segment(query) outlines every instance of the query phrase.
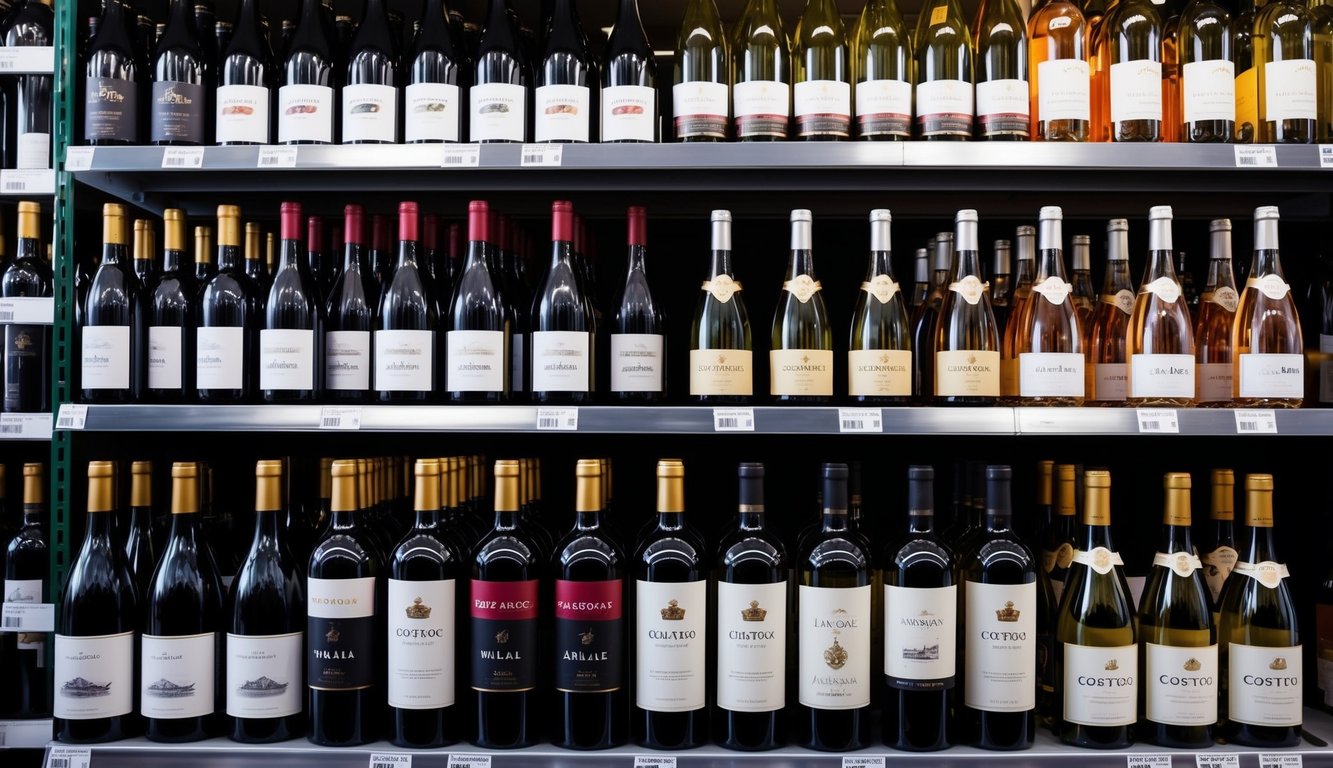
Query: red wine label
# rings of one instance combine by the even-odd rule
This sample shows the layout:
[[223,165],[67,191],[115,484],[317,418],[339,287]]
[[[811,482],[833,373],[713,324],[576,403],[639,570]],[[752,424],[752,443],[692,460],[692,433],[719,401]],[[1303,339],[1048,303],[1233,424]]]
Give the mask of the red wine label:
[[278,109],[279,143],[289,143],[297,141],[328,143],[333,141],[334,92],[332,88],[320,85],[290,84],[279,88]]
[[132,81],[113,78],[89,77],[86,79],[85,120],[84,138],[88,141],[99,140],[112,140],[132,143],[137,142],[138,84]]
[[218,88],[216,94],[217,107],[216,116],[216,138],[218,143],[242,143],[269,144],[270,121],[269,116],[270,91],[267,87],[252,85],[225,85]]
[[226,640],[226,712],[229,716],[244,718],[275,718],[299,714],[302,708],[303,692],[299,685],[302,674],[304,632],[265,636],[228,634]]
[[791,112],[791,93],[789,84],[776,81],[741,81],[733,86],[733,104],[737,137],[741,139],[760,137],[783,139],[787,138],[789,117]]
[[387,701],[390,707],[417,710],[427,710],[452,706],[455,702],[455,580],[412,581],[388,579],[388,672]]
[[589,139],[591,121],[590,90],[587,86],[562,84],[541,86],[535,89],[534,97],[535,103],[534,140],[539,143],[557,141],[587,143]]
[[146,718],[176,719],[209,715],[214,711],[215,692],[217,635],[211,632],[187,636],[163,636],[143,635],[141,639],[140,712]]
[[308,686],[315,690],[352,690],[368,688],[373,684],[376,663],[383,663],[375,655],[375,578],[324,579],[308,578]]
[[392,143],[396,141],[398,108],[397,103],[397,90],[392,86],[370,84],[344,85],[342,92],[342,142],[365,141]]
[[132,711],[134,688],[134,632],[125,632],[120,634],[97,636],[55,635],[55,655],[54,684],[56,690],[53,711],[55,717],[72,720],[84,720],[127,715]]
[[151,122],[151,140],[155,142],[166,142],[203,143],[204,90],[202,85],[171,81],[158,81],[153,83],[152,90],[153,99]]
[[82,333],[82,385],[84,389],[128,389],[130,385],[130,326],[113,325],[109,326],[84,326]]
[[847,82],[824,80],[797,82],[794,88],[794,110],[799,136],[831,136],[844,138],[850,136],[851,110],[851,87]]
[[404,88],[405,138],[408,143],[433,141],[440,142],[455,142],[460,140],[460,108],[462,103],[459,86],[445,83],[413,83]]
[[515,692],[531,690],[536,687],[537,624],[538,610],[538,582],[534,580],[511,582],[472,580],[471,585],[470,604],[472,640],[472,688],[479,691],[500,692]]
[[956,673],[957,585],[933,588],[910,588],[893,585],[884,585],[884,671],[886,684],[893,689],[913,691],[945,690],[954,686]]
[[557,580],[555,586],[556,690],[568,692],[601,692],[617,690],[623,686],[624,653],[623,580],[590,581]]

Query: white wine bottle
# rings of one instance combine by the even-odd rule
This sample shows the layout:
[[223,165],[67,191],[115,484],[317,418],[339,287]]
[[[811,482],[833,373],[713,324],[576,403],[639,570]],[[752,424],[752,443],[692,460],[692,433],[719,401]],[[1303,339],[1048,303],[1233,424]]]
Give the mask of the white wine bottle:
[[729,135],[730,93],[730,55],[727,39],[714,0],[691,0],[686,7],[677,39],[672,98],[675,134],[678,141],[689,142],[725,141]]
[[1163,104],[1162,71],[1162,19],[1151,0],[1124,0],[1113,5],[1105,18],[1098,45],[1099,66],[1110,72],[1103,106],[1109,119],[1110,140],[1118,142],[1156,142],[1162,140]]
[[1030,96],[1032,108],[1033,139],[1040,141],[1089,141],[1091,101],[1091,79],[1089,64],[1089,24],[1078,5],[1068,0],[1052,0],[1034,10],[1028,24]]
[[770,394],[780,403],[814,403],[827,401],[833,395],[833,368],[832,331],[822,293],[822,287],[814,272],[812,245],[812,216],[810,210],[798,209],[791,212],[791,255],[772,325],[770,356]]
[[734,84],[732,95],[736,138],[741,141],[778,141],[787,139],[791,112],[791,48],[776,7],[776,0],[749,0],[737,25],[732,47]]
[[1183,141],[1197,143],[1230,143],[1235,127],[1236,115],[1235,92],[1235,66],[1232,53],[1233,17],[1215,0],[1192,0],[1185,7],[1179,20],[1177,48],[1180,68],[1181,116],[1183,125],[1181,136]]
[[973,46],[968,26],[958,0],[931,0],[921,10],[915,39],[917,136],[923,139],[963,141],[972,138],[974,117],[974,93]]
[[869,403],[904,403],[911,397],[912,383],[911,331],[906,310],[906,297],[895,278],[891,267],[890,210],[876,209],[870,213],[871,233],[870,262],[853,310],[848,351],[848,393],[854,401]]
[[960,210],[956,217],[956,245],[955,268],[942,305],[935,334],[935,400],[938,405],[993,405],[1000,394],[1000,343],[998,329],[990,302],[988,286],[981,281],[981,269],[978,245],[978,217],[975,209]]
[[708,279],[704,281],[692,323],[690,342],[690,397],[698,402],[711,404],[747,402],[753,394],[753,349],[750,324],[745,305],[740,281],[736,280],[732,257],[732,214],[726,210],[714,210],[711,215],[712,236],[710,269]]
[[854,104],[858,137],[865,140],[894,141],[910,140],[912,133],[912,98],[914,58],[911,38],[895,0],[869,0],[863,10],[858,23],[853,49],[853,64],[855,85]]
[[1214,469],[1211,474],[1211,496],[1208,540],[1204,543],[1206,548],[1201,556],[1205,581],[1209,589],[1212,609],[1220,629],[1220,598],[1225,583],[1238,561],[1239,556],[1235,547],[1234,528],[1235,505],[1234,494],[1235,477],[1232,469]]
[[1294,0],[1274,0],[1264,6],[1256,15],[1252,39],[1258,101],[1258,130],[1256,142],[1278,144],[1307,144],[1315,142],[1317,115],[1317,79],[1310,10],[1305,3]]
[[1191,318],[1180,283],[1175,272],[1172,245],[1172,211],[1170,206],[1154,206],[1150,212],[1149,256],[1127,331],[1129,367],[1129,402],[1131,406],[1155,405],[1184,406],[1191,404],[1195,395],[1195,353]]
[[976,106],[976,137],[985,140],[1026,141],[1030,138],[1028,69],[1028,42],[1023,15],[1016,0],[985,0],[975,26],[976,76],[975,96]]
[[1294,408],[1301,405],[1304,393],[1304,362],[1302,330],[1293,295],[1282,268],[1278,242],[1278,207],[1264,206],[1255,209],[1255,234],[1253,259],[1236,311],[1231,340],[1235,366],[1233,383],[1235,402],[1239,407]]
[[1073,287],[1065,278],[1062,244],[1062,209],[1047,205],[1040,210],[1038,253],[1032,294],[1015,320],[1018,324],[1015,353],[1018,359],[1019,394],[1021,403],[1031,405],[1082,405],[1085,392],[1084,356],[1079,322],[1072,297]]
[[794,112],[797,136],[802,139],[825,141],[850,138],[852,108],[850,58],[846,32],[834,0],[809,0],[796,29],[795,44]]

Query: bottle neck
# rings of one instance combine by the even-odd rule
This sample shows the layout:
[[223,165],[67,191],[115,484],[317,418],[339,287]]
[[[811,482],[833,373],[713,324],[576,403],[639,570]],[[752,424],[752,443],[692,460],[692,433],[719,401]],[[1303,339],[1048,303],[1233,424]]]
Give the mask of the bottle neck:
[[242,253],[239,245],[235,245],[219,244],[217,260],[219,270],[235,270],[242,260]]
[[1162,552],[1168,554],[1182,552],[1193,554],[1194,548],[1192,541],[1190,526],[1168,524],[1164,526]]
[[102,263],[114,265],[125,263],[127,248],[123,243],[108,243],[104,243]]
[[934,516],[933,512],[927,511],[912,511],[908,517],[908,533],[932,533],[934,530]]
[[335,510],[331,511],[331,529],[339,531],[349,531],[359,526],[362,512],[359,510]]
[[[89,511],[86,516],[86,533],[88,538],[99,537],[113,538],[115,531],[115,515],[112,510],[104,511]],[[115,3],[107,3],[111,5]]]
[[441,519],[441,511],[437,509],[433,510],[415,510],[414,529],[419,531],[428,530],[433,530],[439,527]]
[[762,531],[765,527],[765,513],[763,505],[742,505],[738,515],[738,528],[743,531],[752,532]]
[[960,249],[955,254],[956,267],[952,277],[955,282],[960,280],[967,276],[974,276],[980,279],[981,273],[979,252],[974,249],[970,250]]
[[1128,260],[1111,259],[1107,260],[1103,283],[1103,293],[1107,295],[1114,295],[1121,290],[1130,290],[1130,270]]
[[401,269],[407,266],[416,269],[419,243],[414,240],[400,240],[397,261],[397,268]]
[[1148,284],[1165,276],[1174,281],[1178,281],[1173,262],[1173,252],[1169,250],[1150,250],[1147,267],[1147,275],[1144,283]]
[[287,516],[283,510],[257,510],[255,516],[255,531],[254,540],[257,545],[260,541],[269,540],[278,540],[282,535]]
[[1213,290],[1224,287],[1235,288],[1234,272],[1230,256],[1215,257],[1210,259],[1208,272],[1205,285],[1205,290]]
[[985,529],[992,533],[1006,532],[1010,530],[1012,526],[1012,515],[1010,511],[988,509],[984,512],[985,518]]
[[1249,542],[1244,560],[1252,564],[1267,561],[1279,562],[1274,545],[1273,530],[1271,526],[1252,526],[1250,530]]
[[790,280],[800,275],[807,275],[812,279],[816,279],[815,277],[812,251],[808,249],[793,249],[791,252],[787,272],[787,279]]
[[683,511],[669,511],[659,510],[658,515],[658,530],[664,530],[677,531],[682,530],[685,526],[685,517]]
[[1090,551],[1096,548],[1101,547],[1115,552],[1111,537],[1111,530],[1109,525],[1095,524],[1085,524],[1083,533],[1084,551]]
[[1267,275],[1275,275],[1286,280],[1280,261],[1279,252],[1277,248],[1254,250],[1254,252],[1248,279],[1255,279]]
[[598,530],[602,527],[603,521],[603,511],[599,509],[597,510],[581,510],[576,512],[575,525],[575,529],[586,532]]
[[494,529],[502,531],[512,531],[518,528],[521,518],[521,514],[520,510],[500,510],[495,510]]
[[294,269],[302,272],[302,266],[309,267],[302,241],[298,239],[283,239],[280,246],[279,269]]
[[344,250],[343,268],[344,274],[359,274],[360,272],[363,255],[362,244],[350,241],[345,243]]
[[166,249],[163,253],[163,271],[166,273],[173,273],[179,271],[184,260],[185,256],[183,251],[172,249]]
[[197,529],[197,525],[199,514],[197,510],[189,512],[173,513],[171,517],[170,538],[184,538],[193,542]]
[[151,526],[151,507],[146,506],[131,506],[129,526],[132,531],[148,531]]
[[627,264],[627,276],[637,272],[641,274],[646,274],[646,246],[632,243],[628,245]]
[[43,525],[46,517],[44,506],[41,502],[36,503],[24,503],[22,510],[22,519],[24,527],[39,526]]

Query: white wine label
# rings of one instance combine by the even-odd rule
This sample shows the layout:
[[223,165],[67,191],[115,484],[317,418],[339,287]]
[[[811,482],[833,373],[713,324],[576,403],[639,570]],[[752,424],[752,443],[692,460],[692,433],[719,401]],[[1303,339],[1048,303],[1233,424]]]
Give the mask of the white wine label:
[[979,82],[975,86],[976,114],[984,133],[1010,132],[1019,133],[1025,136],[1030,132],[1029,111],[1030,107],[1029,86],[1027,81],[1015,79],[1001,79]]
[[332,143],[334,139],[333,131],[334,115],[334,93],[331,87],[317,85],[284,85],[279,88],[278,105],[279,143],[285,144],[299,142]]
[[1258,726],[1299,727],[1302,721],[1302,645],[1284,647],[1252,646],[1232,642],[1227,645],[1228,684],[1228,720]]
[[899,284],[886,274],[877,274],[870,280],[862,283],[861,289],[875,298],[882,304],[887,304],[900,290]]
[[838,710],[866,707],[870,704],[871,610],[871,586],[828,588],[799,585],[798,590],[799,679],[798,683],[799,701],[803,705],[817,709]]
[[214,711],[215,680],[217,667],[215,656],[217,637],[213,632],[189,636],[155,636],[144,634],[141,639],[140,704],[141,715],[150,718],[175,719],[208,715]]
[[543,85],[535,89],[535,119],[534,140],[539,143],[556,141],[587,143],[590,139],[591,117],[591,105],[590,89],[583,85]]
[[1234,121],[1236,116],[1235,95],[1235,68],[1233,62],[1225,59],[1187,62],[1181,67],[1181,87],[1183,107],[1183,120],[1187,124],[1205,121]]
[[1273,589],[1278,587],[1282,579],[1290,577],[1289,570],[1285,564],[1271,561],[1264,561],[1253,564],[1239,560],[1233,567],[1233,572],[1254,579],[1266,588]]
[[794,87],[794,114],[796,119],[798,134],[802,136],[825,136],[846,137],[850,135],[850,128],[852,104],[850,83],[828,80],[813,80],[796,83]]
[[345,85],[342,89],[342,139],[344,143],[362,141],[393,143],[397,142],[397,122],[398,118],[397,89],[392,86],[372,84]]
[[264,390],[281,390],[308,391],[313,389],[315,377],[314,364],[314,331],[293,329],[264,329],[260,331],[259,355],[260,377],[260,388]]
[[986,711],[1013,712],[1029,711],[1035,707],[1037,629],[1036,580],[1030,583],[1015,585],[965,582],[964,700],[967,707]]
[[974,86],[965,80],[935,80],[916,84],[917,119],[919,123],[925,118],[951,117],[970,123],[974,114]]
[[788,131],[788,123],[791,112],[791,101],[790,86],[786,83],[775,81],[740,81],[733,85],[733,107],[738,138],[749,138],[759,136],[786,138]]
[[910,396],[912,383],[911,366],[912,353],[908,350],[848,350],[849,395],[854,397],[865,396]]
[[1192,726],[1213,725],[1217,720],[1219,679],[1218,648],[1216,644],[1203,647],[1175,647],[1145,642],[1144,647],[1145,660],[1146,720],[1167,725]]
[[85,326],[82,331],[81,386],[85,389],[128,389],[130,385],[130,326]]
[[245,368],[244,339],[245,329],[240,327],[198,327],[196,334],[196,384],[199,389],[239,390],[245,387]]
[[917,691],[938,690],[954,687],[956,672],[957,602],[957,585],[934,588],[910,588],[884,585],[884,671],[886,684],[893,689]]
[[456,592],[454,580],[428,581],[407,581],[390,578],[388,584],[386,612],[388,616],[388,642],[387,646],[388,672],[387,702],[390,707],[416,710],[449,707],[455,703],[455,608]]
[[218,144],[244,143],[257,144],[268,144],[270,132],[270,90],[262,86],[244,85],[223,85],[216,90],[216,140]]
[[1196,378],[1198,386],[1197,398],[1200,403],[1213,402],[1226,402],[1232,400],[1233,388],[1234,369],[1232,363],[1198,363],[1196,367]]
[[[1039,117],[1046,122],[1057,120],[1079,120],[1086,121],[1090,119],[1090,78],[1088,61],[1080,59],[1051,59],[1038,63]],[[1068,21],[1063,17],[1059,17],[1051,22],[1063,20]]]
[[370,388],[371,378],[371,333],[367,331],[328,331],[325,336],[325,387],[330,390],[340,390],[365,391]]
[[1096,547],[1091,550],[1075,550],[1071,562],[1082,564],[1091,568],[1097,573],[1103,575],[1109,574],[1115,567],[1124,565],[1123,559],[1118,553],[1103,547]]
[[182,386],[182,338],[185,331],[179,326],[154,326],[149,328],[148,385],[150,389],[180,390]]
[[797,349],[770,350],[770,395],[817,396],[833,396],[833,352],[829,350]]
[[625,141],[652,142],[656,140],[657,117],[656,108],[656,91],[652,87],[633,85],[603,87],[601,95],[601,138],[602,142]]
[[1266,109],[1266,114],[1260,118],[1270,122],[1280,122],[1286,120],[1315,120],[1317,116],[1317,96],[1318,90],[1315,62],[1309,59],[1292,59],[1284,61],[1269,61],[1264,66],[1264,99],[1262,103]]
[[1154,566],[1167,568],[1184,578],[1188,578],[1197,570],[1203,568],[1200,558],[1193,554],[1185,552],[1168,553],[1156,552],[1153,561]]
[[434,358],[435,332],[427,330],[377,330],[374,336],[374,388],[380,391],[402,391],[431,392],[434,387]]
[[1118,726],[1131,725],[1136,723],[1138,679],[1138,646],[1103,647],[1087,646],[1064,643],[1064,694],[1063,711],[1064,719],[1073,723],[1090,726]]
[[996,351],[970,350],[936,352],[936,371],[935,394],[939,396],[971,396],[994,397],[999,395],[1000,352]]
[[226,714],[232,717],[264,719],[290,716],[301,713],[303,704],[302,667],[304,648],[304,632],[266,636],[226,635]]
[[1019,394],[1023,397],[1084,397],[1086,381],[1084,356],[1080,353],[1020,353],[1019,358]]
[[749,396],[753,395],[752,351],[737,349],[695,349],[690,351],[690,395],[695,396]]
[[988,288],[988,284],[983,282],[974,275],[966,275],[960,280],[949,284],[948,289],[956,293],[970,305],[977,305]]
[[1100,402],[1121,402],[1128,399],[1128,369],[1124,363],[1099,363],[1094,365],[1095,387],[1095,399]]
[[47,132],[25,131],[17,135],[15,168],[25,170],[39,170],[51,168],[51,134]]
[[1161,79],[1162,66],[1160,62],[1145,59],[1110,64],[1110,92],[1111,118],[1114,123],[1135,120],[1160,121],[1163,113]]
[[1050,276],[1033,286],[1032,290],[1042,296],[1045,300],[1054,305],[1063,305],[1073,290],[1072,284],[1056,276]]
[[1237,309],[1239,297],[1235,289],[1229,286],[1224,286],[1204,294],[1203,301],[1216,304],[1229,312],[1234,313]]
[[636,674],[635,703],[642,709],[661,712],[684,712],[705,707],[707,627],[707,580],[668,583],[637,580],[636,585],[636,656],[634,663]]
[[729,303],[734,294],[742,289],[742,284],[726,274],[722,273],[702,283],[702,290],[709,293],[720,302],[724,304]]
[[1155,295],[1164,302],[1171,304],[1176,302],[1181,296],[1183,291],[1179,282],[1175,279],[1163,276],[1142,287],[1140,291]]
[[782,709],[785,705],[785,687],[788,584],[784,581],[773,584],[737,584],[722,582],[717,583],[717,672],[718,676],[717,705],[726,710],[744,712],[766,712]]
[[135,675],[134,631],[101,636],[77,636],[55,635],[54,696],[53,712],[56,719],[83,720],[131,714],[133,707]]
[[1246,289],[1255,288],[1268,298],[1275,301],[1279,301],[1285,298],[1290,292],[1290,285],[1279,275],[1270,273],[1259,278],[1248,277],[1245,285]]
[[730,112],[729,105],[729,92],[727,84],[708,81],[692,81],[674,84],[672,94],[674,125],[677,137],[707,137],[721,140],[726,138]]
[[591,392],[590,334],[582,331],[537,331],[532,334],[532,365],[531,390],[535,392]]
[[1239,397],[1250,398],[1298,399],[1304,396],[1304,354],[1264,354],[1240,353],[1239,358],[1239,379],[1236,383],[1236,392]]
[[1222,587],[1238,561],[1238,553],[1234,548],[1227,546],[1220,546],[1205,554],[1201,557],[1204,579],[1212,596],[1213,604],[1217,605],[1220,598]]
[[803,304],[808,303],[813,296],[822,289],[822,284],[806,274],[800,274],[783,283],[783,290],[788,291]]
[[526,119],[526,88],[521,85],[506,83],[485,83],[471,86],[467,95],[471,106],[470,142],[496,141],[521,142],[525,139]]
[[509,351],[505,347],[505,335],[503,331],[472,330],[451,330],[446,335],[447,390],[451,392],[503,392],[505,388]]
[[460,90],[457,85],[441,83],[413,83],[404,88],[404,137],[406,142],[460,142],[461,103]]
[[664,388],[664,336],[657,334],[612,334],[611,339],[611,392],[662,392]]
[[906,138],[911,136],[912,116],[912,83],[906,80],[867,80],[856,84],[854,102],[858,126],[858,135],[863,137],[889,135]]
[[1162,397],[1183,398],[1193,398],[1195,394],[1195,361],[1193,355],[1181,354],[1133,354],[1130,360],[1130,396],[1136,398]]
[[1135,294],[1130,291],[1121,289],[1117,294],[1111,295],[1102,295],[1101,302],[1114,306],[1127,315],[1131,315],[1133,311],[1136,300]]

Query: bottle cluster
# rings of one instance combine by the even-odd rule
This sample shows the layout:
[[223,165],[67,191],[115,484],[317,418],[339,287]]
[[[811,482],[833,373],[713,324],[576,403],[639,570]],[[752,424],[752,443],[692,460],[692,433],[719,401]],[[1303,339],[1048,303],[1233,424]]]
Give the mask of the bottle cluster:
[[[0,77],[5,96],[0,102],[0,167],[8,169],[52,169],[53,74],[17,74]],[[54,16],[51,0],[17,0],[0,4],[0,45],[6,48],[49,47],[54,45]]]
[[[47,479],[44,464],[37,462],[22,464],[22,506],[16,526],[11,528],[5,495],[6,467],[0,463],[0,560],[0,573],[3,577],[1,601],[31,608],[48,601],[50,552],[45,501]],[[0,629],[0,669],[6,682],[0,690],[0,717],[22,719],[49,717],[51,712],[49,669],[47,661],[49,634],[23,626],[14,617],[8,617]]]

